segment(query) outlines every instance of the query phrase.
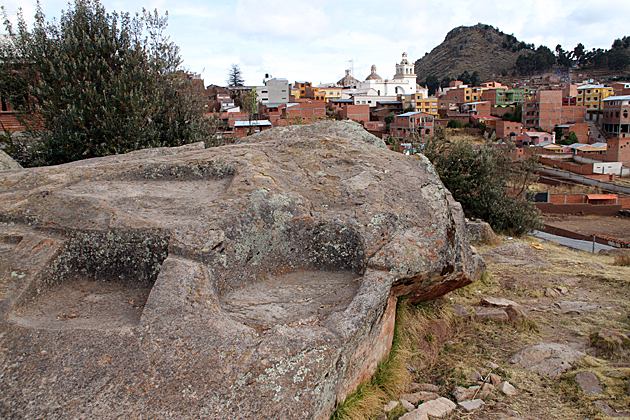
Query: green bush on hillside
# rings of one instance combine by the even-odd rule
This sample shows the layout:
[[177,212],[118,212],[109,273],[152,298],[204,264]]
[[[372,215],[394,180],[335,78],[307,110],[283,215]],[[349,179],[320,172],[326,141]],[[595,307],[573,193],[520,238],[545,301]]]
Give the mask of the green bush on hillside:
[[446,138],[445,130],[437,128],[434,135],[424,143],[423,153],[434,165],[443,183],[457,201],[461,203],[467,217],[483,219],[489,223],[495,231],[518,235],[541,227],[540,212],[526,196],[528,184],[533,181],[534,161],[529,160],[518,163],[512,163],[509,147],[498,148],[487,145],[479,147],[459,139],[450,140]]

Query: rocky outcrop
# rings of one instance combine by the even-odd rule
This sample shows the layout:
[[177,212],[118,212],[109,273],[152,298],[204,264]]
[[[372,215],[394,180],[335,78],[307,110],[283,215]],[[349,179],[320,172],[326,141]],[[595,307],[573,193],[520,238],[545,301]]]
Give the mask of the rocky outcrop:
[[504,46],[505,41],[509,41],[509,36],[489,25],[479,24],[470,27],[462,26],[452,29],[446,36],[443,42],[415,62],[415,72],[418,77],[418,83],[424,83],[427,76],[433,75],[441,79],[447,76],[455,78],[467,70],[471,75],[475,70],[479,73],[480,80],[484,81],[489,80],[501,75],[502,71],[507,71],[513,69],[517,59],[520,54],[529,52],[529,50],[514,51]]
[[51,167],[0,172],[0,345],[1,417],[94,418],[146,417],[151,418],[261,418],[328,418],[336,404],[371,374],[391,345],[397,297],[408,296],[412,302],[429,299],[470,283],[485,269],[479,256],[471,254],[461,206],[453,200],[426,159],[391,153],[381,140],[367,134],[358,124],[325,122],[304,126],[281,128],[248,138],[245,143],[209,149],[196,145],[170,149],[153,149]]
[[2,150],[0,150],[0,171],[6,170],[17,169],[22,169],[22,166]]

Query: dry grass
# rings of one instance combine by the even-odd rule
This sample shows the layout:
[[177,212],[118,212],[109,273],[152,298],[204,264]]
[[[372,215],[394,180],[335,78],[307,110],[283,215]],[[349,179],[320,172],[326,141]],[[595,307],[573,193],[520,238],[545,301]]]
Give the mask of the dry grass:
[[[630,350],[623,345],[611,347],[593,340],[598,347],[591,347],[591,340],[601,329],[630,330],[630,272],[629,266],[615,265],[615,257],[575,251],[531,237],[523,237],[516,240],[543,245],[536,253],[553,264],[553,268],[544,270],[489,264],[487,273],[477,282],[452,292],[443,298],[416,306],[403,304],[398,309],[397,354],[395,372],[400,368],[401,376],[393,375],[389,381],[386,369],[361,390],[365,402],[359,403],[360,393],[349,397],[354,408],[338,419],[373,419],[382,414],[382,406],[391,399],[396,399],[409,381],[434,383],[441,388],[440,394],[448,397],[453,387],[475,385],[469,377],[474,372],[486,375],[491,371],[487,366],[490,361],[501,366],[496,373],[519,389],[518,397],[508,397],[494,393],[487,399],[484,410],[467,414],[457,410],[446,418],[478,420],[493,418],[489,413],[495,413],[499,419],[509,410],[519,411],[522,418],[569,420],[584,418],[595,420],[606,418],[592,405],[595,400],[605,400],[611,407],[627,410],[630,404],[627,388],[630,368],[609,366],[611,362],[630,363]],[[522,346],[541,342],[580,343],[592,354],[575,365],[575,369],[558,378],[547,378],[528,371],[510,367],[504,362]],[[464,321],[453,317],[451,306],[456,303],[469,309],[478,305],[482,296],[501,297],[516,301],[528,309],[532,320],[521,324],[499,324],[491,322]],[[598,376],[605,390],[603,395],[589,396],[579,390],[574,378],[579,371],[589,371]],[[562,312],[556,304],[562,301],[583,301],[596,305],[597,309],[575,314]],[[548,297],[544,290],[553,287],[566,287],[569,293],[559,297]],[[481,254],[495,247],[488,243],[476,246]],[[446,325],[448,336],[438,333],[435,326],[441,323]],[[396,419],[405,413],[402,409],[389,414],[388,419]],[[508,242],[506,237],[500,236],[501,245]],[[406,368],[409,364],[414,368],[413,374]],[[366,405],[369,411],[358,412]]]
[[619,256],[615,256],[614,263],[615,266],[630,267],[630,255],[617,255]]
[[550,193],[579,194],[601,194],[601,189],[598,187],[582,185],[575,185],[571,186],[562,184],[563,185],[551,185],[540,183],[534,183],[529,186],[529,191],[540,192],[545,192],[549,191]]
[[[374,376],[368,381],[364,383],[343,402],[332,416],[333,420],[364,420],[373,419],[382,413],[382,406],[392,400],[397,400],[412,380],[411,366],[417,366],[417,360],[430,363],[431,358],[437,356],[440,350],[438,340],[430,331],[431,325],[438,320],[452,322],[452,316],[450,312],[434,308],[432,304],[417,306],[402,300],[398,304],[397,311],[396,328],[390,355],[380,363]],[[427,350],[419,360],[418,343],[424,342],[423,348]],[[389,414],[395,417],[404,413],[395,411]]]

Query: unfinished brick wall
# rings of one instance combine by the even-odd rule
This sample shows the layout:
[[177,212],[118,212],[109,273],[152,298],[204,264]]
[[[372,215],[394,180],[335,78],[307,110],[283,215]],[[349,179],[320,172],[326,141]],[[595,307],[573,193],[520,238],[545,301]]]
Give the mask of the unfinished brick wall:
[[570,214],[593,215],[602,215],[611,216],[619,214],[619,210],[623,207],[620,205],[603,205],[581,204],[565,204],[543,203],[535,203],[536,207],[544,213],[551,214]]

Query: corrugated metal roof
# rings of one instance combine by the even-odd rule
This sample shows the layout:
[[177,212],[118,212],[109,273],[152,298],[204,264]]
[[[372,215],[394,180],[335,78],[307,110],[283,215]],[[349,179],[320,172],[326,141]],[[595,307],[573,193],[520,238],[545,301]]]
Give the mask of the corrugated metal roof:
[[610,96],[602,100],[605,101],[624,100],[630,100],[630,95],[626,95],[622,96]]
[[613,194],[587,194],[588,199],[591,200],[611,199],[617,199],[618,197],[617,195]]
[[235,121],[234,126],[237,127],[259,126],[271,126],[271,122],[267,120],[255,120],[251,121]]

